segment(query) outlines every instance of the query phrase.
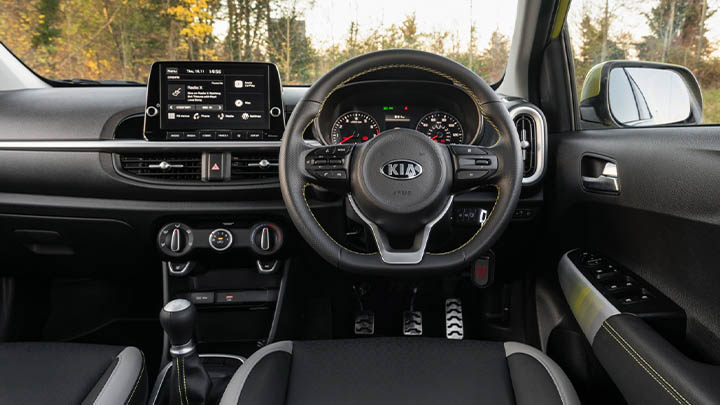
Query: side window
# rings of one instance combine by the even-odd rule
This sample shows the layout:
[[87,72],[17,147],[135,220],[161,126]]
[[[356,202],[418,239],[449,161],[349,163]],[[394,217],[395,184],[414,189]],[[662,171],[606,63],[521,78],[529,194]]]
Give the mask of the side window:
[[715,0],[573,0],[567,19],[573,52],[580,113],[582,126],[588,128],[604,128],[636,126],[720,124],[720,51],[717,46],[717,40],[720,36],[720,14],[716,15],[720,2]]

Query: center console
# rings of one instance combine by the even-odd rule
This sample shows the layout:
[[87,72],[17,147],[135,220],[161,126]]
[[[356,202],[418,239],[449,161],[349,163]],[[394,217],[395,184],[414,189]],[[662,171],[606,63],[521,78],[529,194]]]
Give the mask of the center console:
[[[249,214],[227,215],[219,214],[176,216],[170,213],[156,225],[155,243],[161,259],[166,322],[162,371],[156,383],[151,402],[157,404],[175,402],[168,385],[179,377],[171,359],[183,358],[186,373],[190,365],[208,383],[194,384],[196,398],[214,398],[210,403],[215,403],[226,381],[252,352],[273,340],[283,300],[287,274],[291,261],[286,253],[292,245],[291,229],[283,212],[271,208]],[[143,124],[143,138],[160,147],[154,154],[120,156],[118,166],[127,177],[148,182],[172,184],[179,187],[231,188],[238,193],[259,193],[263,190],[277,187],[277,157],[285,124],[285,111],[279,74],[276,66],[270,63],[166,61],[153,64],[148,82]],[[176,302],[190,302],[193,322],[184,322],[182,338],[178,338],[170,313]],[[181,353],[186,334],[192,335],[192,355]]]
[[[161,321],[166,332],[163,354],[163,367],[154,387],[151,403],[157,405],[174,403],[172,386],[178,377],[176,359],[182,358],[186,373],[195,375],[190,393],[198,398],[207,398],[206,403],[217,403],[229,379],[248,356],[258,348],[274,340],[283,300],[288,271],[292,261],[285,253],[293,243],[284,230],[290,229],[282,216],[270,216],[261,222],[251,217],[209,217],[185,218],[181,221],[170,221],[159,227],[156,237],[157,248],[162,257],[163,297],[166,305],[161,314]],[[192,307],[191,321],[186,321],[173,314],[188,313],[187,306]],[[185,307],[172,309],[179,302],[187,303]],[[192,353],[183,353],[186,346],[192,346]]]
[[284,249],[288,243],[285,233],[286,226],[283,219],[279,217],[266,221],[258,221],[251,218],[197,219],[170,222],[161,227],[156,237],[158,249],[163,257],[164,293],[166,302],[176,299],[187,299],[198,307],[197,327],[195,331],[201,352],[229,351],[235,354],[246,354],[246,349],[255,347],[259,343],[263,344],[272,339],[271,333],[273,324],[280,307],[278,303],[282,296],[286,270],[290,263]]

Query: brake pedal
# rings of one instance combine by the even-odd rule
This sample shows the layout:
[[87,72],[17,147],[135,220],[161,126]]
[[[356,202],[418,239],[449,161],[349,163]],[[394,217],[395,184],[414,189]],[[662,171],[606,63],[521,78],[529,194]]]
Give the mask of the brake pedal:
[[446,339],[461,340],[464,338],[464,331],[462,309],[462,304],[460,299],[454,298],[448,298],[445,303],[446,333]]
[[422,312],[418,311],[403,311],[403,334],[406,336],[421,336],[423,332],[422,316]]
[[373,335],[375,322],[374,312],[367,310],[363,310],[356,314],[355,318],[354,333],[357,335]]
[[409,310],[403,312],[403,334],[406,336],[421,336],[423,332],[422,316],[422,312],[415,310],[414,305],[418,289],[415,287],[412,291]]

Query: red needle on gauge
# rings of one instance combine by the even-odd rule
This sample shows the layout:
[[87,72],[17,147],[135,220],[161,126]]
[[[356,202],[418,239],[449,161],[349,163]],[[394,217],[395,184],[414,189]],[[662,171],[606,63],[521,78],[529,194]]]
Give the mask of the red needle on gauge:
[[349,136],[344,138],[342,141],[338,142],[338,144],[342,144],[347,141],[355,137],[353,136],[355,135],[351,135]]
[[437,136],[434,136],[430,139],[432,140],[436,140],[436,137],[437,139],[439,135],[435,135]]

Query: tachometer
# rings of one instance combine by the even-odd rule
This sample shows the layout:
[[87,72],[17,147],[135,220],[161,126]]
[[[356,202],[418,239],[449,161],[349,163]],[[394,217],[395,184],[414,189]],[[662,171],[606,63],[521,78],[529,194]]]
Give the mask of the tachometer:
[[441,112],[433,112],[421,117],[415,129],[427,135],[436,142],[443,143],[462,143],[464,138],[464,132],[462,127],[458,120],[453,116],[447,113]]
[[354,143],[360,143],[368,141],[379,134],[379,127],[375,119],[367,113],[359,111],[351,111],[340,116],[334,123],[331,130],[330,139],[331,143],[335,144]]

